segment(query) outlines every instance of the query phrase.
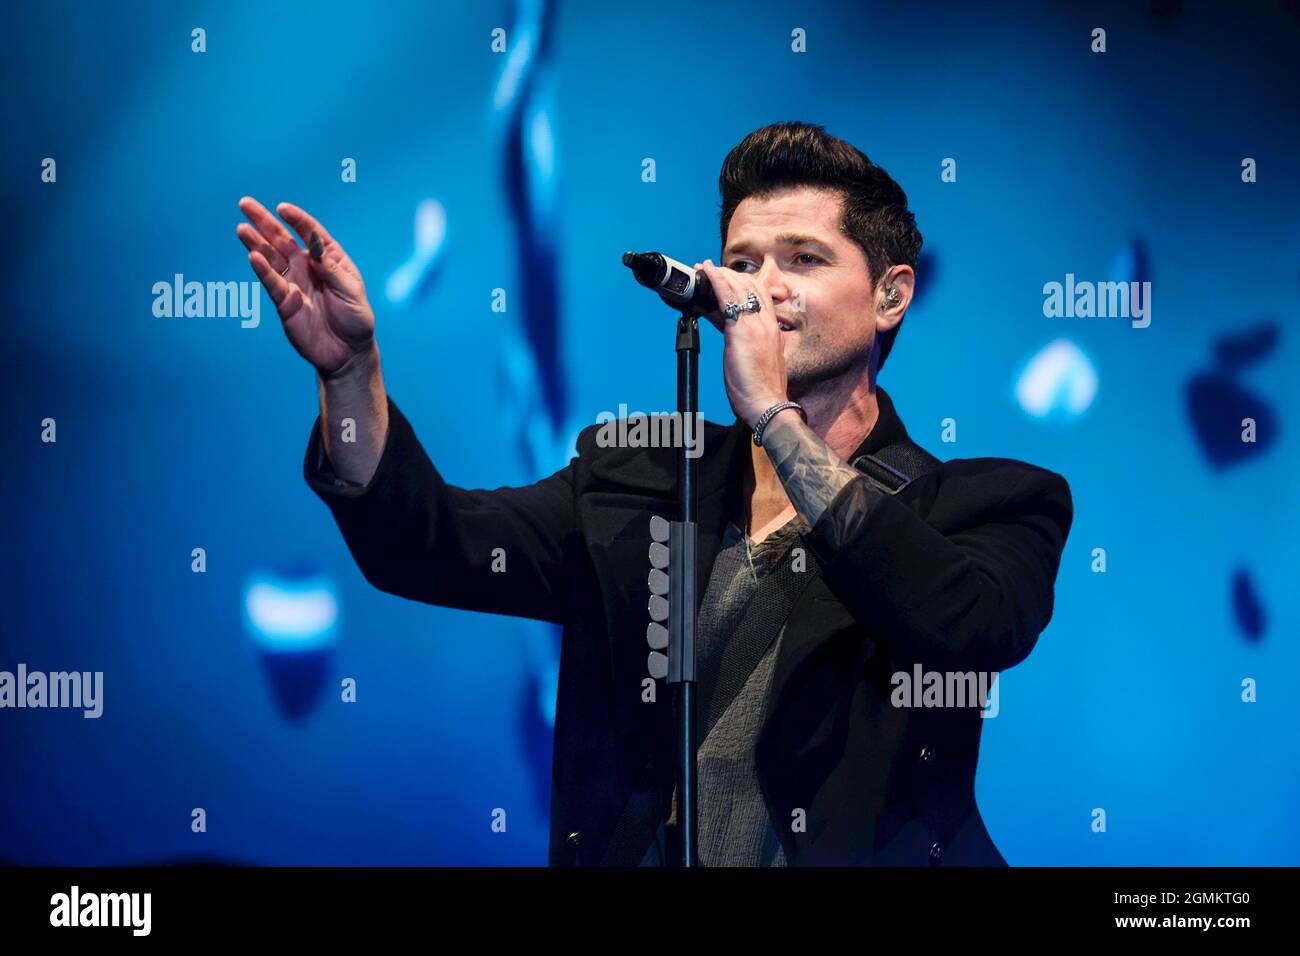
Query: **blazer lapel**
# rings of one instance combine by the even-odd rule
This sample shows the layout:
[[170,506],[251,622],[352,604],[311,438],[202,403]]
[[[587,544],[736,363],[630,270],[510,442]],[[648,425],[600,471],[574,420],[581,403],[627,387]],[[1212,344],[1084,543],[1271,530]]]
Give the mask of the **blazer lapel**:
[[698,513],[697,568],[699,572],[697,583],[697,613],[700,606],[730,518],[739,513],[744,472],[750,460],[751,432],[738,417],[721,436],[716,455],[706,455],[701,467],[702,475]]
[[[648,742],[671,746],[671,736],[666,730],[670,707],[646,707],[641,701],[641,684],[648,674],[646,632],[648,623],[650,519],[653,514],[671,521],[679,517],[677,498],[677,448],[625,449],[595,458],[588,490],[581,493],[578,510],[584,538],[597,578],[607,626],[609,663],[621,725],[645,732]],[[697,612],[719,551],[726,523],[738,504],[750,432],[738,418],[731,426],[706,423],[701,461],[697,548]],[[626,768],[634,777],[645,768]]]
[[[637,591],[647,584],[640,565],[648,573],[649,519],[654,514],[671,521],[678,519],[676,448],[643,449],[640,456],[613,456],[608,464],[598,459],[592,473],[592,490],[583,493],[581,511],[585,536],[604,590],[619,589],[630,584]],[[750,432],[738,419],[730,427],[708,422],[705,427],[704,446],[700,468],[700,492],[698,510],[697,566],[700,574],[697,590],[697,607],[720,547],[728,516],[734,513],[739,502],[741,481],[748,451],[744,444]],[[635,572],[624,566],[611,567],[600,559],[608,557],[608,545],[620,541],[644,542],[645,550]]]

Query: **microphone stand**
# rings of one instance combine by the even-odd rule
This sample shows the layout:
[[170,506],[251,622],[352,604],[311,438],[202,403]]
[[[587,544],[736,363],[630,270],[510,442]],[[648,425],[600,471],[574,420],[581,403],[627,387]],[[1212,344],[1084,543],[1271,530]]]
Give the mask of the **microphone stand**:
[[697,730],[696,621],[698,510],[700,471],[700,457],[689,457],[684,429],[695,426],[698,407],[698,361],[700,348],[698,318],[684,309],[678,320],[676,336],[677,368],[677,409],[683,429],[677,457],[677,474],[680,521],[670,523],[670,553],[669,578],[670,608],[667,682],[675,691],[677,812],[682,867],[697,867]]
[[676,336],[677,367],[677,413],[684,429],[677,457],[679,521],[669,522],[667,682],[674,698],[678,841],[681,867],[697,867],[698,805],[696,734],[698,705],[696,665],[698,504],[700,476],[700,457],[689,457],[684,428],[697,425],[699,340],[698,317],[691,302],[698,297],[697,283],[710,292],[707,278],[694,273],[688,266],[657,253],[628,251],[621,258],[639,283],[657,291],[664,303],[680,307]]

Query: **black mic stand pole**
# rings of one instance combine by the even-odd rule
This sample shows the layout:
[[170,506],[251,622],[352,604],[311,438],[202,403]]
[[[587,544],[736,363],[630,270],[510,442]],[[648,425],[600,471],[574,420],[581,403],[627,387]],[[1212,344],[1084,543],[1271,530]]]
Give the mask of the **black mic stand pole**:
[[[698,318],[683,309],[678,321],[676,336],[677,368],[677,408],[682,426],[677,473],[680,521],[670,523],[670,615],[667,682],[675,692],[676,738],[677,823],[680,835],[681,867],[697,867],[697,712],[696,641],[698,508],[701,456],[689,457],[685,430],[697,425],[699,336]],[[703,441],[702,428],[695,441]]]

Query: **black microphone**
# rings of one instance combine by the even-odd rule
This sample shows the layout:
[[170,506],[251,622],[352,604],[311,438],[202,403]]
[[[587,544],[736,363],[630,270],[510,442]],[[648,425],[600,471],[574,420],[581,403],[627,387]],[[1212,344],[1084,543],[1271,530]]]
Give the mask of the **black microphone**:
[[719,311],[719,306],[708,278],[702,271],[697,272],[687,265],[656,252],[637,253],[630,251],[623,254],[623,263],[630,268],[639,283],[657,292],[665,303],[680,311],[696,316],[703,316]]

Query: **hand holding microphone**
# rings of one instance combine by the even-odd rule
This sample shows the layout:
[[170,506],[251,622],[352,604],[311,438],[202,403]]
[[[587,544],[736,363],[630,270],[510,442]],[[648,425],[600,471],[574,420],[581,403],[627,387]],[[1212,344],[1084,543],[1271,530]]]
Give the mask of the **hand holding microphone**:
[[[779,317],[769,293],[750,274],[718,267],[709,260],[691,267],[656,252],[642,253],[627,252],[622,259],[640,283],[656,291],[667,304],[686,313],[707,318],[724,336],[724,380],[733,411],[751,428],[767,408],[787,400],[788,382],[784,351],[787,338],[795,333],[798,325],[792,319]],[[720,311],[719,299],[731,307],[726,315]]]
[[624,254],[623,263],[630,268],[639,283],[657,292],[666,304],[688,314],[707,318],[720,332],[726,332],[718,312],[720,308],[707,275],[697,269],[657,252],[637,253],[630,251]]

